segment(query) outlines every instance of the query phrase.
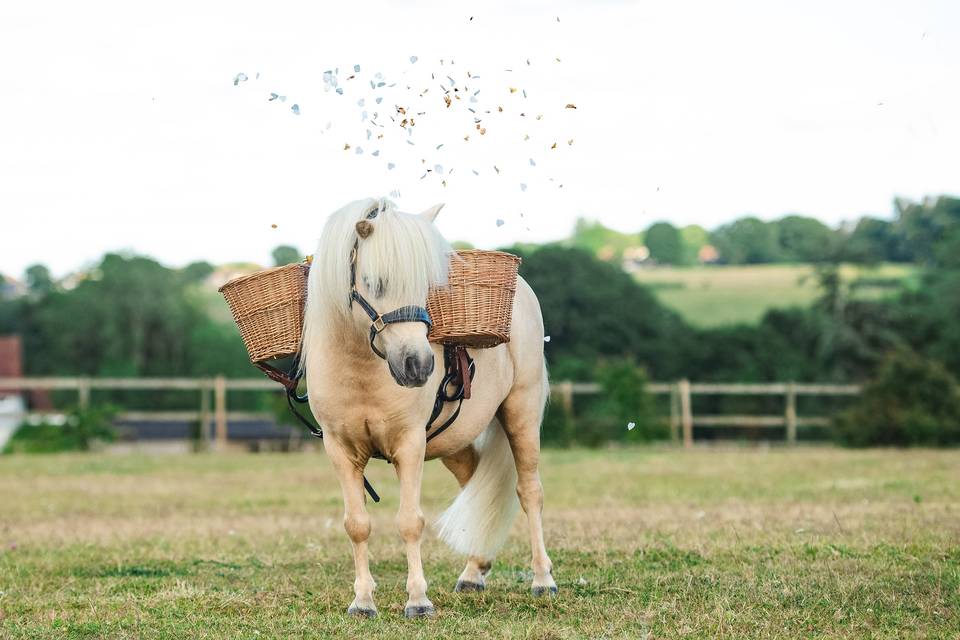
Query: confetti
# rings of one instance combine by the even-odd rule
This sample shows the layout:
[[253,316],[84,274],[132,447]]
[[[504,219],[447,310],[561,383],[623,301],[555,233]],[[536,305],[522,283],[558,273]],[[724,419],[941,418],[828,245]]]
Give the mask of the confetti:
[[344,94],[343,93],[343,89],[341,87],[337,87],[336,89],[336,93],[340,95]]
[[361,98],[362,99],[358,100],[358,106],[362,107],[365,106],[365,99]]
[[556,149],[557,147],[557,143],[555,142],[551,145],[550,149]]
[[550,342],[551,340],[551,336],[547,335],[543,338],[544,342]]
[[399,198],[400,196],[400,192],[397,190],[395,190],[390,192],[390,196],[394,198]]
[[451,105],[452,101],[449,95],[445,95],[444,98],[444,102],[446,103],[446,107],[449,108]]
[[568,146],[572,146],[572,145],[574,141],[573,139],[569,139],[567,143],[568,143]]
[[299,105],[295,103],[291,107],[291,111],[296,115],[300,115],[300,110]]
[[496,222],[496,226],[499,227],[503,226],[505,223],[506,222],[502,219],[497,219]]
[[379,150],[375,150],[371,155],[375,157],[379,156],[380,152]]
[[633,422],[628,422],[627,427],[628,430],[633,430],[636,426],[637,425]]
[[510,87],[509,90],[511,94],[515,93],[517,90],[516,88],[512,87]]
[[572,103],[567,103],[565,107],[567,109],[577,109],[576,105]]
[[245,73],[239,72],[233,79],[233,85],[236,86],[241,82],[247,82],[248,78]]
[[495,165],[493,167],[498,175],[500,174],[500,172],[499,168]]
[[531,158],[530,157],[529,162],[530,165],[535,167],[536,165],[535,160]]
[[416,144],[410,140],[407,140],[406,143],[412,146]]
[[411,64],[413,64],[417,62],[418,58],[416,55],[412,55],[409,59]]
[[359,64],[355,64],[354,67],[354,71],[355,73],[359,73],[361,69],[360,65]]
[[276,224],[271,224],[271,228],[274,229],[278,228],[278,225]]
[[443,173],[443,169],[442,165],[437,164],[434,168],[434,172],[435,172],[442,175]]
[[345,143],[343,150],[345,151],[350,149],[350,145],[347,143]]
[[355,152],[358,156],[359,155],[363,153],[363,149],[362,148],[358,146],[355,150]]
[[381,97],[377,97],[376,99],[376,103],[379,104],[381,103],[383,98]]
[[276,100],[279,96],[279,95],[275,93],[271,93],[270,96],[271,96],[268,100],[268,101],[272,101]]
[[387,166],[388,170],[390,170],[394,169],[396,165],[392,162],[388,162]]
[[474,169],[472,170],[473,174],[478,176],[479,174],[480,173],[476,170]]
[[527,185],[523,183],[520,184],[521,191],[525,192],[527,189]]

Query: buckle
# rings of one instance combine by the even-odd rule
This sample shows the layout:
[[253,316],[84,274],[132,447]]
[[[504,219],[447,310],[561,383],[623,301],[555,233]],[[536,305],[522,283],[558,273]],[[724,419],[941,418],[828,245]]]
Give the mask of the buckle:
[[386,324],[384,321],[382,316],[377,316],[377,318],[373,320],[372,326],[373,326],[377,333],[382,332],[385,328]]

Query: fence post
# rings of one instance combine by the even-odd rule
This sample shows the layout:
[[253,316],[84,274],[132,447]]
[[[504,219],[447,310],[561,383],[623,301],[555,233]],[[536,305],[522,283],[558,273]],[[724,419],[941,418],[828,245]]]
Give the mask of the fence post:
[[573,384],[570,380],[559,383],[559,389],[561,396],[561,403],[564,413],[564,421],[565,435],[568,445],[572,445],[574,440],[574,428],[573,395]]
[[209,449],[211,445],[210,416],[210,401],[209,397],[210,387],[209,380],[203,379],[199,382],[200,398],[200,415],[199,419],[200,439],[204,447]]
[[214,403],[216,448],[220,450],[225,450],[227,442],[227,418],[226,395],[226,380],[222,375],[218,375],[214,380]]
[[693,422],[691,400],[691,392],[689,380],[684,378],[678,382],[678,391],[680,398],[681,416],[683,435],[684,448],[693,448]]
[[674,444],[678,443],[680,439],[680,433],[679,398],[678,385],[675,383],[670,385],[669,407],[670,409],[670,427],[671,439]]
[[785,410],[786,440],[788,445],[796,445],[797,429],[796,390],[795,382],[789,382],[786,389]]
[[90,382],[89,378],[84,377],[78,379],[77,385],[78,395],[78,405],[79,409],[84,410],[88,408],[90,403]]

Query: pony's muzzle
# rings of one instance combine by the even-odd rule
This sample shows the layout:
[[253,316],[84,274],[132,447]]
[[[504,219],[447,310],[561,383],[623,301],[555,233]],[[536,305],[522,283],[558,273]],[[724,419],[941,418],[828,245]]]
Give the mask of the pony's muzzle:
[[420,387],[426,384],[434,369],[435,361],[432,351],[421,353],[403,351],[396,360],[392,358],[388,359],[389,370],[398,384],[405,387]]

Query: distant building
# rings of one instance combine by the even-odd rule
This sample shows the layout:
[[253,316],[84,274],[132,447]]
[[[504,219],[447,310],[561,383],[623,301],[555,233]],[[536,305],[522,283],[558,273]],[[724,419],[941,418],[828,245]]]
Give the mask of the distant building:
[[645,246],[633,246],[625,249],[623,253],[623,257],[621,266],[624,271],[628,273],[634,273],[648,266],[651,262],[649,249]]
[[24,283],[14,278],[0,274],[0,299],[12,299],[26,294],[27,288]]
[[698,252],[698,261],[703,264],[710,264],[715,263],[720,259],[720,255],[716,248],[712,245],[707,244],[701,247]]

